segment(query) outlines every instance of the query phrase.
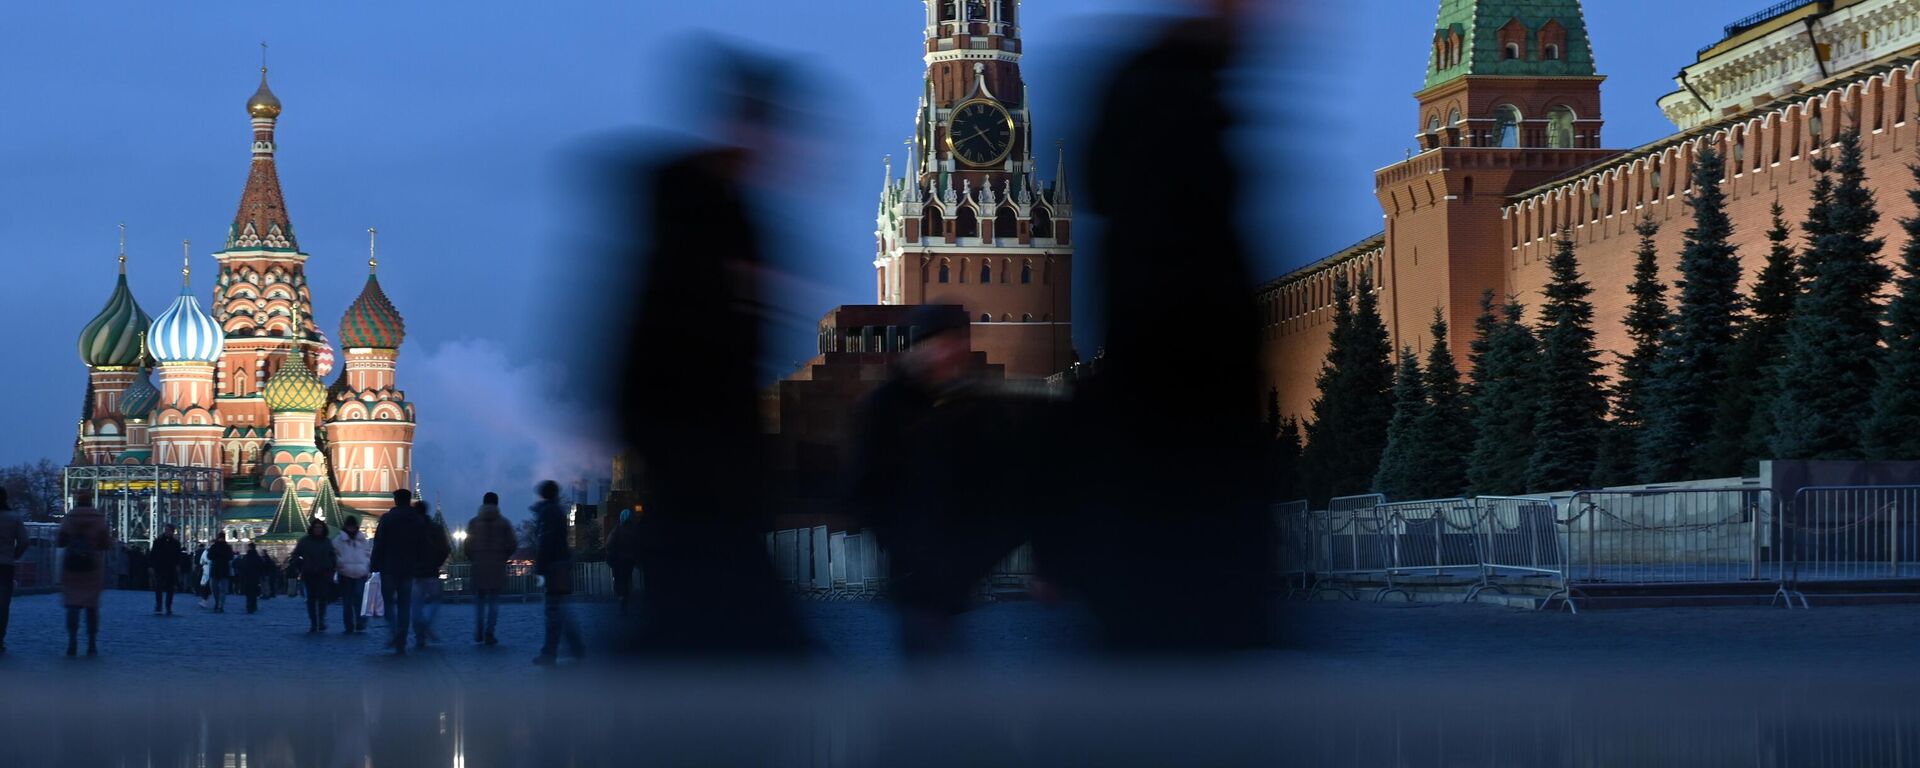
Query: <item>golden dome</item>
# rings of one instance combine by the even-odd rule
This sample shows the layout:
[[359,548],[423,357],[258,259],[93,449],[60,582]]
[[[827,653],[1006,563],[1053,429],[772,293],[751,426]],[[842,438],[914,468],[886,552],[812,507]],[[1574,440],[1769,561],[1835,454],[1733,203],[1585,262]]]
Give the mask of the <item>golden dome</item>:
[[256,118],[276,118],[280,115],[282,110],[281,103],[268,87],[266,77],[266,69],[263,67],[261,72],[262,76],[260,86],[247,102],[247,108],[250,115]]

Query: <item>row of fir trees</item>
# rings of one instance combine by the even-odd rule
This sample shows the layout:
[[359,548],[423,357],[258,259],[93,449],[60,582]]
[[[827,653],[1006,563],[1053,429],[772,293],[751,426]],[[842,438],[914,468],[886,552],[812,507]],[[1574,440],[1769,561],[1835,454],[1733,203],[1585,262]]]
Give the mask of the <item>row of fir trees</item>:
[[[1336,496],[1377,492],[1394,500],[1516,494],[1750,474],[1760,459],[1920,459],[1920,219],[1902,219],[1907,241],[1896,275],[1878,259],[1884,243],[1872,235],[1880,217],[1863,168],[1858,134],[1849,132],[1813,163],[1817,175],[1798,243],[1781,204],[1773,204],[1766,259],[1747,293],[1722,184],[1724,159],[1710,148],[1697,156],[1687,202],[1691,215],[1672,289],[1660,279],[1655,221],[1642,219],[1625,326],[1632,348],[1618,354],[1612,378],[1595,343],[1590,285],[1582,278],[1571,232],[1561,231],[1547,265],[1551,275],[1532,323],[1515,298],[1483,295],[1464,379],[1455,365],[1444,317],[1436,310],[1424,355],[1392,348],[1368,275],[1353,285],[1336,276],[1331,347],[1317,381],[1320,394],[1305,425],[1280,416],[1276,398],[1268,411],[1288,494],[1322,503]],[[1917,183],[1909,195],[1920,207],[1920,166],[1910,167]]]

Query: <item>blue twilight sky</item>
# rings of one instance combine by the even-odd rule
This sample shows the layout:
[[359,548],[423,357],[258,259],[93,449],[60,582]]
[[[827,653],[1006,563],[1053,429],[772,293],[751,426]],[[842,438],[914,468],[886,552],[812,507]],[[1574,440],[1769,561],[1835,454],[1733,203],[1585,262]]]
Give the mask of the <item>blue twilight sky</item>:
[[[195,290],[202,295],[246,176],[250,135],[242,104],[256,86],[260,40],[271,43],[272,86],[286,106],[278,134],[280,176],[308,266],[317,311],[330,335],[364,280],[365,228],[381,228],[381,281],[408,321],[398,380],[419,407],[418,468],[429,496],[444,493],[450,519],[463,519],[484,489],[524,500],[535,477],[604,474],[605,452],[591,436],[594,413],[578,394],[591,370],[559,350],[592,350],[608,331],[570,319],[578,308],[614,306],[625,297],[586,275],[601,226],[587,183],[594,159],[637,135],[658,138],[681,132],[690,111],[689,35],[709,32],[802,61],[809,76],[810,148],[779,178],[777,255],[792,278],[780,295],[789,319],[778,331],[770,374],[810,355],[813,320],[834,304],[872,301],[873,218],[883,155],[901,150],[921,80],[919,1],[636,0],[595,2],[313,3],[88,1],[0,6],[0,342],[0,464],[67,456],[86,381],[73,341],[113,286],[116,222],[129,224],[130,277],[142,307],[156,315],[177,293],[181,239],[194,240]],[[1303,3],[1267,17],[1256,35],[1267,47],[1246,76],[1249,217],[1281,221],[1256,238],[1259,277],[1268,278],[1378,230],[1371,171],[1403,157],[1416,123],[1410,94],[1420,86],[1437,0],[1346,0],[1338,4]],[[1606,99],[1607,144],[1633,147],[1671,130],[1653,104],[1697,46],[1717,38],[1719,25],[1767,4],[1761,0],[1690,0],[1681,19],[1670,0],[1585,2]],[[1042,147],[1077,130],[1076,99],[1105,51],[1142,28],[1116,14],[1161,8],[1168,0],[1027,0],[1027,74]],[[1098,345],[1096,323],[1086,322],[1077,341],[1084,355]],[[1082,264],[1099,259],[1090,239]]]

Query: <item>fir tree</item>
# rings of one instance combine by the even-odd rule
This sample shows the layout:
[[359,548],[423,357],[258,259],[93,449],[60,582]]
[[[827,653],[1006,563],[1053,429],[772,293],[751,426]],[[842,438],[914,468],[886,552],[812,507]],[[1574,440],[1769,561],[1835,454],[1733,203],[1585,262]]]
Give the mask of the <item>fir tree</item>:
[[1543,384],[1537,391],[1534,449],[1527,468],[1527,487],[1543,490],[1573,490],[1590,483],[1596,464],[1597,446],[1607,405],[1592,326],[1591,288],[1580,276],[1571,233],[1563,230],[1556,242],[1555,252],[1548,262],[1550,277],[1540,315],[1540,379]]
[[1804,228],[1810,240],[1800,262],[1805,289],[1799,293],[1789,320],[1785,352],[1778,369],[1778,393],[1772,406],[1777,429],[1769,442],[1775,459],[1855,459],[1864,456],[1861,434],[1871,414],[1878,376],[1882,311],[1878,297],[1891,272],[1876,259],[1884,241],[1870,236],[1879,216],[1870,190],[1866,188],[1857,133],[1850,131],[1840,136],[1838,150],[1813,161],[1820,175],[1813,188],[1814,203]]
[[1417,358],[1411,349],[1401,349],[1395,378],[1393,411],[1387,432],[1387,440],[1372,482],[1372,491],[1385,495],[1390,500],[1405,500],[1422,498],[1421,468],[1418,453],[1420,438],[1418,424],[1424,418],[1428,406],[1425,387]]
[[1448,325],[1441,311],[1436,307],[1430,331],[1433,341],[1428,351],[1424,373],[1427,406],[1415,424],[1415,464],[1419,471],[1418,488],[1422,498],[1448,498],[1462,495],[1467,487],[1467,450],[1472,444],[1473,425],[1468,401],[1463,391],[1460,375],[1448,342]]
[[1718,476],[1749,475],[1757,471],[1758,458],[1767,453],[1767,441],[1773,431],[1772,400],[1777,387],[1775,367],[1783,352],[1786,327],[1800,285],[1794,249],[1789,240],[1792,232],[1779,202],[1772,205],[1772,226],[1768,233],[1771,248],[1748,301],[1750,312],[1729,356],[1723,397],[1701,470],[1706,474]]
[[1654,367],[1659,355],[1662,337],[1671,328],[1671,317],[1666,302],[1666,284],[1661,280],[1655,239],[1660,227],[1650,214],[1635,226],[1639,237],[1633,281],[1627,290],[1632,297],[1624,322],[1627,335],[1633,343],[1632,349],[1620,359],[1618,375],[1611,392],[1612,420],[1605,425],[1593,484],[1602,487],[1630,484],[1636,481],[1638,450],[1654,379]]
[[1510,300],[1495,312],[1490,291],[1482,299],[1482,316],[1476,323],[1479,334],[1474,343],[1477,355],[1471,377],[1474,443],[1468,464],[1469,491],[1476,495],[1514,495],[1527,491],[1527,467],[1533,452],[1536,396],[1538,389],[1538,342],[1532,330],[1522,320],[1524,307]]
[[1741,269],[1735,247],[1730,241],[1734,229],[1725,209],[1725,194],[1720,182],[1725,172],[1724,158],[1710,148],[1699,154],[1693,170],[1693,194],[1687,202],[1693,213],[1693,226],[1685,232],[1677,285],[1679,293],[1671,328],[1664,334],[1653,367],[1652,399],[1645,411],[1646,424],[1641,433],[1639,469],[1644,482],[1680,479],[1699,469],[1712,431],[1731,348],[1743,307],[1739,289]]
[[1299,468],[1302,449],[1302,436],[1298,420],[1289,417],[1281,420],[1278,435],[1275,440],[1276,498],[1284,502],[1300,498]]
[[[1902,254],[1895,295],[1887,306],[1883,337],[1886,347],[1880,366],[1872,413],[1865,435],[1867,457],[1875,459],[1920,459],[1920,391],[1915,385],[1920,379],[1920,216],[1900,220],[1908,239]],[[1920,166],[1909,165],[1917,184],[1907,194],[1920,207]]]
[[1342,275],[1335,275],[1335,314],[1327,360],[1316,382],[1321,396],[1312,405],[1313,421],[1307,428],[1307,441],[1302,460],[1310,498],[1320,504],[1335,496],[1365,492],[1371,486],[1386,440],[1387,427],[1393,408],[1393,367],[1387,335],[1370,282],[1363,277],[1355,293]]

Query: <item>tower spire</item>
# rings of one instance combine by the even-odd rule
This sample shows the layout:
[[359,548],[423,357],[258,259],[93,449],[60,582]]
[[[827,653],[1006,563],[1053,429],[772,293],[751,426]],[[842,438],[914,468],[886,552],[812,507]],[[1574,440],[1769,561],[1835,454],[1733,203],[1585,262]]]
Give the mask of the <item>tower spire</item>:
[[119,270],[119,274],[124,275],[126,272],[126,262],[127,260],[125,248],[126,236],[126,226],[124,222],[118,224],[119,237],[118,260]]
[[183,278],[183,291],[190,286],[190,251],[191,241],[184,238],[182,242],[183,248],[182,274]]
[[369,227],[367,231],[369,235],[369,258],[368,262],[370,274],[377,272],[378,263],[376,250],[377,240],[377,228],[373,227]]

